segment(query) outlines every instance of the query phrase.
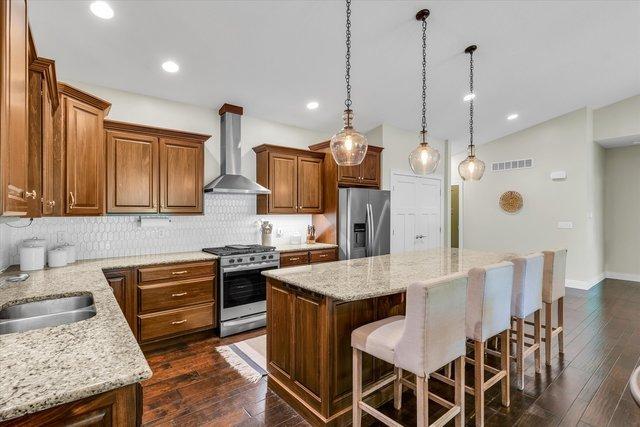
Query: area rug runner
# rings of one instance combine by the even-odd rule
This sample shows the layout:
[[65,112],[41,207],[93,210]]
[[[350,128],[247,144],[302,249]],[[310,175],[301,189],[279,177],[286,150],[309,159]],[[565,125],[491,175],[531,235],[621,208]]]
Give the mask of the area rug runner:
[[266,366],[266,335],[259,336],[232,344],[218,347],[216,349],[227,362],[246,379],[253,382],[259,381],[263,376],[267,375]]

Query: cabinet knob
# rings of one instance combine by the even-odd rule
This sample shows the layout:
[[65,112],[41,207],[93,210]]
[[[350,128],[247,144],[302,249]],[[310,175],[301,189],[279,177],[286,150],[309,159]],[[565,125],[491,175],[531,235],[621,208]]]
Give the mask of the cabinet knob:
[[25,193],[25,197],[28,198],[36,199],[37,193],[35,189],[30,192],[26,191]]
[[51,208],[55,207],[56,202],[54,200],[50,200],[52,201],[47,202],[47,205]]

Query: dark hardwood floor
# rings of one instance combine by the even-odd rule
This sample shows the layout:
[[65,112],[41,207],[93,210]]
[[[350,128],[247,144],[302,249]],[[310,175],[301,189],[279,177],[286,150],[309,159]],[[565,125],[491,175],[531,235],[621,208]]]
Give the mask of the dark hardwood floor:
[[[486,426],[640,426],[640,410],[631,397],[627,384],[628,378],[640,360],[640,283],[607,280],[588,291],[568,289],[565,301],[565,353],[560,357],[555,350],[552,366],[543,368],[541,375],[535,375],[532,356],[526,362],[525,390],[521,392],[516,389],[514,380],[511,390],[511,407],[501,407],[498,387],[494,387],[487,395]],[[144,402],[143,422],[145,426],[167,425],[186,426],[214,426],[247,425],[290,426],[307,425],[289,405],[268,389],[266,377],[257,383],[250,383],[229,366],[217,352],[215,347],[248,338],[264,332],[264,330],[225,339],[209,338],[146,353],[155,376],[143,384]],[[406,425],[415,425],[415,398],[407,391],[402,411],[398,414],[389,402],[383,406],[383,412]],[[468,426],[474,423],[473,399],[468,396],[466,404]],[[433,380],[429,387],[438,392],[450,392]],[[435,404],[430,406],[431,422],[441,410]],[[368,417],[368,425],[376,424]],[[473,378],[469,370],[466,377]]]

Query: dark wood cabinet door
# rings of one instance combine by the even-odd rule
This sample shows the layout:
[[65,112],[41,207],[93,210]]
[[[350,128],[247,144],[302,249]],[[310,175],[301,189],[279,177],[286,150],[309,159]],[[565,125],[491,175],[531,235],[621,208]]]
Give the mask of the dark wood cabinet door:
[[182,213],[201,214],[203,210],[203,192],[204,152],[203,144],[198,142],[164,139],[160,139],[159,144],[160,170],[160,213]]
[[39,199],[39,194],[34,194],[28,186],[28,172],[29,168],[28,143],[28,41],[27,6],[25,0],[5,0],[0,3],[0,42],[3,46],[0,51],[0,156],[1,207],[0,214],[10,216],[25,216],[28,210],[28,199]]
[[361,176],[360,180],[362,185],[374,186],[379,187],[380,185],[380,152],[371,150],[368,151],[363,161],[360,166],[361,170]]
[[297,156],[293,155],[277,153],[269,153],[269,186],[271,193],[269,196],[269,209],[270,213],[296,213],[298,210],[298,203]]
[[46,98],[44,88],[45,81],[40,73],[29,70],[28,105],[29,105],[28,114],[28,187],[34,196],[27,199],[28,210],[27,215],[32,218],[41,217],[43,213],[42,174],[43,146],[44,140],[43,136],[44,126],[44,99]]
[[320,381],[321,377],[321,346],[317,345],[321,341],[322,323],[321,325],[322,314],[320,309],[321,299],[312,298],[308,296],[300,294],[295,294],[294,303],[294,316],[295,320],[294,325],[295,346],[294,353],[294,365],[293,380],[303,386],[305,390],[313,394],[312,398],[319,401],[321,397]]
[[154,213],[158,211],[158,139],[154,137],[140,134],[126,132],[106,131],[107,157],[107,213]]
[[136,331],[137,327],[136,314],[136,289],[135,276],[132,269],[117,269],[113,270],[105,270],[104,274],[124,315],[135,336],[137,336]]
[[104,211],[104,171],[105,159],[103,124],[104,111],[69,97],[64,97],[65,116],[66,164],[66,215],[101,215]]
[[267,348],[269,364],[290,379],[293,372],[292,366],[293,358],[293,342],[292,338],[294,331],[293,301],[294,295],[289,289],[279,286],[267,286],[267,293],[268,316],[267,323]]
[[360,164],[355,166],[338,166],[338,182],[341,184],[356,184],[360,182],[361,170]]
[[323,160],[318,158],[298,156],[297,164],[298,172],[298,213],[322,213],[323,209]]

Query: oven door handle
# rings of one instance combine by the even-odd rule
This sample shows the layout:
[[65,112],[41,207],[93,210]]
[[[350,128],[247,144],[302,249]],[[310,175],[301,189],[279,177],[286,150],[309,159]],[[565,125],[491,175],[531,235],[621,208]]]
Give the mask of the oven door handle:
[[238,266],[228,267],[230,266],[222,267],[222,273],[243,271],[252,270],[260,270],[266,268],[279,267],[279,262],[274,262],[270,263],[262,263],[250,264]]

